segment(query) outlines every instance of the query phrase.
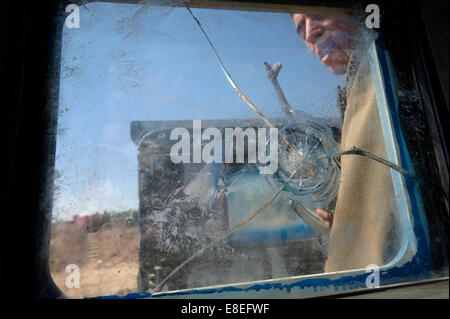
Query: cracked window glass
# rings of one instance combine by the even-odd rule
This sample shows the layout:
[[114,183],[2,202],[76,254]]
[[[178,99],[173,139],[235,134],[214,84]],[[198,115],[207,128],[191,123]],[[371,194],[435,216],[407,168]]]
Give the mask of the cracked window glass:
[[389,112],[377,91],[380,83],[374,75],[379,65],[370,50],[373,39],[358,19],[340,10],[284,12],[193,8],[183,2],[150,2],[139,4],[92,2],[79,7],[80,23],[78,28],[64,26],[62,41],[55,189],[50,252],[50,266],[54,281],[67,296],[75,298],[127,294],[135,292],[154,294],[195,288],[225,286],[359,269],[372,265],[387,267],[406,261],[414,250],[415,238],[410,229],[409,211],[403,184],[405,178],[416,179],[411,171],[399,164],[389,120]]

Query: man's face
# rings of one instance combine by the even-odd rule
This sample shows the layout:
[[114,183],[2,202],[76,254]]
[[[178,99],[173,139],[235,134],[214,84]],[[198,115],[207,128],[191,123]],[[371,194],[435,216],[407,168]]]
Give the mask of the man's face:
[[293,18],[298,35],[304,39],[308,48],[328,67],[330,71],[336,74],[345,74],[350,58],[351,52],[354,48],[355,38],[357,31],[356,25],[347,16],[327,16],[299,14],[293,14]]

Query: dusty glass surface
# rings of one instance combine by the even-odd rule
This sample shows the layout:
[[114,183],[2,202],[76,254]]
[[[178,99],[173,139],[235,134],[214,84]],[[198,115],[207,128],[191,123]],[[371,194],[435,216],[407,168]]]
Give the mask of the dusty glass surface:
[[[50,263],[54,281],[70,298],[149,291],[153,292],[246,282],[361,268],[377,262],[380,266],[394,259],[399,248],[398,211],[389,168],[372,159],[338,154],[355,146],[387,159],[370,68],[366,63],[367,50],[356,26],[340,16],[302,16],[285,13],[220,10],[164,6],[93,2],[80,7],[80,28],[63,28],[56,172]],[[80,285],[76,290],[67,285],[67,265],[79,267]],[[227,139],[227,129],[240,128],[248,136]],[[342,175],[352,182],[342,184]],[[358,251],[358,257],[351,256],[350,250]],[[373,103],[360,109],[354,105]],[[337,64],[347,63],[344,70]]]

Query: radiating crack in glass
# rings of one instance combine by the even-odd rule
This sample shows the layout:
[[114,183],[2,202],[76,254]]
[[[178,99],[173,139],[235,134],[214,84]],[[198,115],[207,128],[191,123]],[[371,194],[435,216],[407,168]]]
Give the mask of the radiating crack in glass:
[[353,146],[352,149],[339,152],[335,154],[325,154],[317,157],[314,159],[319,159],[329,157],[334,157],[346,155],[356,155],[369,158],[378,162],[393,169],[402,174],[414,180],[418,180],[418,177],[414,174],[393,163],[362,149]]
[[[215,55],[227,79],[231,85],[235,90],[243,101],[260,116],[261,119],[271,128],[277,128],[264,114],[256,105],[254,105],[240,89],[233,80],[227,69],[224,64],[219,54],[206,32],[203,28],[201,23],[198,18],[194,15],[186,2],[185,3],[186,8],[197,24],[207,40]],[[295,149],[283,135],[280,135],[281,138],[290,148]]]

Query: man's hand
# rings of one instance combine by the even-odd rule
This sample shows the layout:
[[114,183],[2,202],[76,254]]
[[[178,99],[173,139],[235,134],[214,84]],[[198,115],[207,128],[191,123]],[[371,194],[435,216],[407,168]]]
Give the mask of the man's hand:
[[322,223],[323,223],[328,227],[330,227],[331,224],[330,223],[329,213],[326,211],[322,209],[316,209],[316,212],[320,219]]

